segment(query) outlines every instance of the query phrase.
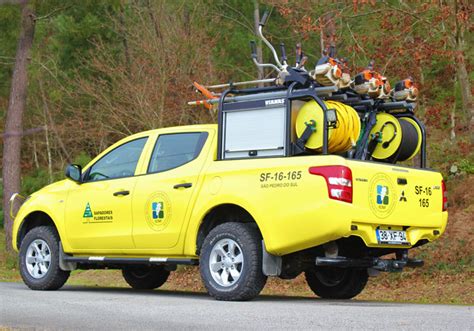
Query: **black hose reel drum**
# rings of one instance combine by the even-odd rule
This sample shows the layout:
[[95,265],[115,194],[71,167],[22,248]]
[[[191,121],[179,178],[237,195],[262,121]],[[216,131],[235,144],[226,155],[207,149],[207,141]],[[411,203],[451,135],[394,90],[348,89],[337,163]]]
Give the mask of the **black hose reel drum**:
[[377,122],[370,132],[370,137],[369,150],[373,159],[394,163],[398,161],[400,162],[410,160],[419,152],[422,141],[422,131],[418,124],[410,117],[396,117],[387,113],[377,113],[376,118]]

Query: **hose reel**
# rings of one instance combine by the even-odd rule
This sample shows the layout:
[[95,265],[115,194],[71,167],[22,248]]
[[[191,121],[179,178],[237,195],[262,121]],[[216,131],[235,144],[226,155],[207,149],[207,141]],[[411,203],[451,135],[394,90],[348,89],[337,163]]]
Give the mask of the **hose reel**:
[[369,150],[373,159],[382,160],[393,162],[400,161],[406,161],[411,159],[417,154],[420,149],[422,140],[422,133],[417,123],[412,119],[408,117],[396,117],[387,113],[377,113],[376,118],[377,122],[370,132]]
[[421,147],[422,139],[422,133],[421,129],[417,123],[411,118],[407,117],[400,117],[399,120],[402,127],[402,131],[405,136],[405,139],[402,135],[402,142],[399,153],[398,157],[398,161],[404,161],[412,159],[419,151]]
[[[412,159],[420,150],[422,139],[422,133],[420,128],[416,122],[410,117],[396,117],[388,113],[377,113],[376,118],[376,123],[370,132],[369,153],[373,159],[391,162],[404,161]],[[335,109],[337,116],[337,125],[328,129],[328,149],[329,153],[342,153],[348,151],[355,146],[361,131],[361,122],[358,113],[351,107],[345,104],[334,101],[325,101],[325,104],[328,109]],[[323,124],[324,116],[323,111],[319,105],[314,101],[309,101],[304,104],[297,115],[296,122],[296,133],[299,138],[304,138],[306,148],[315,152],[319,152],[323,144]],[[308,124],[312,129],[309,136],[302,137],[307,131]]]
[[[334,101],[325,101],[325,104],[328,109],[335,109],[337,117],[337,126],[329,128],[328,135],[328,151],[331,153],[342,153],[347,151],[355,145],[361,129],[360,118],[356,111],[351,107],[342,103]],[[301,138],[310,122],[315,127],[314,131],[305,142],[305,147],[314,151],[319,151],[323,145],[323,124],[324,116],[322,108],[313,100],[304,104],[297,115],[296,122],[296,135]]]

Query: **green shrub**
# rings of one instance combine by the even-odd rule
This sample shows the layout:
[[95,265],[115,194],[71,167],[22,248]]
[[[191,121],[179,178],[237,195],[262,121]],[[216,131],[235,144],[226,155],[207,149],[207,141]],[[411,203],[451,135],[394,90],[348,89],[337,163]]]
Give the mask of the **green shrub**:
[[458,166],[460,171],[465,172],[468,174],[474,174],[474,163],[467,159],[461,159],[459,162]]
[[22,176],[21,185],[21,192],[26,195],[28,195],[42,188],[50,183],[50,179],[47,170],[41,168],[30,173]]

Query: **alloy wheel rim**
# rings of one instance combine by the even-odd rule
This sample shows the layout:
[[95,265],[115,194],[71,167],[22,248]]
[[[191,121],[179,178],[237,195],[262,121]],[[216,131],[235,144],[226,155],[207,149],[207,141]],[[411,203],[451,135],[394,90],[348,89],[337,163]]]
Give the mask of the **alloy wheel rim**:
[[227,238],[219,241],[212,248],[209,261],[209,267],[211,275],[215,282],[221,286],[226,287],[234,285],[240,278],[243,270],[244,262],[243,253],[241,248],[236,241]]
[[26,265],[29,275],[36,279],[40,279],[44,277],[47,273],[50,267],[51,263],[51,251],[48,245],[43,239],[37,239],[30,243],[27,249],[25,260]]

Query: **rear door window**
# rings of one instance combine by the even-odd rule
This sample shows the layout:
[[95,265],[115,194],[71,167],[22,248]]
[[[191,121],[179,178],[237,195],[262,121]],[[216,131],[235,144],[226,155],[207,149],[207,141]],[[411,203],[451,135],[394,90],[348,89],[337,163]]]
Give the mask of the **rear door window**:
[[156,173],[165,171],[179,167],[190,162],[198,157],[207,138],[208,134],[207,132],[195,132],[191,133],[165,134],[159,136],[155,145],[148,168],[148,173]]

